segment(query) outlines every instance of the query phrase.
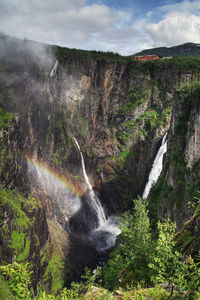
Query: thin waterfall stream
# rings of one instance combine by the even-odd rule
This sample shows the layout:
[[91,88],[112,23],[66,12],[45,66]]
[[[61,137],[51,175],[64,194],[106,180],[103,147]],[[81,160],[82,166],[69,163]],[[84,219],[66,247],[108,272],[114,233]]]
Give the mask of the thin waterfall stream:
[[156,183],[162,170],[162,167],[163,157],[167,150],[167,132],[163,137],[161,145],[154,160],[149,176],[148,181],[146,185],[143,193],[142,198],[145,199],[148,197],[150,190],[153,184]]
[[79,145],[78,141],[73,137],[74,140],[79,151],[81,157],[82,167],[84,178],[88,188],[89,192],[89,202],[90,206],[96,215],[97,219],[97,226],[93,226],[90,231],[89,235],[95,242],[97,251],[101,252],[109,249],[115,246],[116,238],[120,233],[121,232],[118,226],[118,222],[116,217],[111,215],[107,218],[106,218],[103,207],[102,206],[100,201],[96,195],[93,189],[89,179],[86,172],[84,160],[82,152]]
[[56,75],[58,69],[59,63],[59,62],[57,59],[50,73],[50,77],[52,77]]
[[98,198],[95,194],[93,189],[86,172],[84,160],[83,155],[81,151],[80,147],[77,140],[74,137],[74,140],[80,153],[82,165],[83,173],[86,183],[88,187],[89,193],[90,193],[91,203],[90,203],[93,209],[97,216],[98,226],[99,227],[103,226],[106,222],[106,217],[104,211]]

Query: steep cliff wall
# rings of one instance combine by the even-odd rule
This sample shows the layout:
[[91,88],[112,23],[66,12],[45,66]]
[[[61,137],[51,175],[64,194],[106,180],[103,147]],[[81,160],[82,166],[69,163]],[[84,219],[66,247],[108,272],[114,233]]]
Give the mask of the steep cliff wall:
[[150,202],[152,202],[152,206],[157,207],[159,217],[169,217],[176,222],[179,229],[183,226],[184,222],[188,220],[192,215],[196,207],[195,201],[197,202],[194,197],[198,197],[198,190],[200,189],[199,172],[200,168],[199,161],[200,156],[199,149],[199,142],[200,134],[199,130],[200,126],[200,109],[199,105],[200,101],[200,85],[198,81],[190,84],[185,85],[177,91],[176,97],[174,99],[174,103],[173,110],[168,138],[168,150],[166,155],[162,174],[159,180],[152,190],[150,197]]
[[33,286],[36,287],[38,281],[42,279],[44,272],[44,268],[42,268],[40,262],[41,262],[40,251],[44,246],[48,239],[49,235],[47,227],[46,217],[44,209],[38,205],[35,199],[28,195],[26,178],[25,174],[26,168],[22,157],[21,146],[19,135],[19,130],[14,119],[14,114],[5,112],[1,108],[0,113],[0,143],[1,147],[0,174],[1,181],[0,184],[0,221],[1,225],[0,240],[0,264],[13,263],[13,261],[22,262],[28,259],[33,264],[34,274],[32,278]]

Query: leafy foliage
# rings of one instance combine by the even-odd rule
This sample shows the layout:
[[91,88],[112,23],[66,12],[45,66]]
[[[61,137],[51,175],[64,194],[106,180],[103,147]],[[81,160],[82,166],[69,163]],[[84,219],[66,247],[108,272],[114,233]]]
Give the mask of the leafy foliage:
[[13,120],[14,117],[12,113],[8,112],[5,112],[0,106],[0,127],[8,127]]
[[[35,215],[33,212],[36,206],[36,200],[29,196],[26,198],[22,197],[18,192],[14,190],[13,191],[3,188],[5,189],[0,190],[0,197],[1,201],[0,206],[2,212],[5,205],[8,211],[12,212],[13,216],[12,228],[7,223],[3,224],[1,232],[2,236],[4,240],[8,241],[8,247],[14,252],[12,253],[16,255],[16,259],[18,262],[23,261],[28,258],[30,247],[30,238],[27,233],[28,230],[32,230],[35,219]],[[2,214],[2,219],[4,218]]]
[[120,245],[118,249],[113,252],[111,259],[108,261],[108,265],[104,267],[105,285],[108,289],[113,289],[119,286],[123,286],[127,283],[131,283],[135,284],[142,281],[149,282],[150,280],[150,270],[148,266],[150,254],[152,250],[150,229],[148,216],[145,203],[139,198],[134,201],[134,210],[131,215],[131,213],[125,213],[122,219],[120,228],[122,232],[121,235]]
[[181,299],[184,293],[190,297],[196,297],[200,283],[200,276],[199,261],[195,261],[191,256],[185,258],[176,246],[175,233],[176,224],[167,220],[163,222],[158,221],[158,237],[153,236],[150,231],[149,222],[145,203],[139,198],[134,201],[134,209],[133,214],[126,213],[121,224],[121,228],[122,232],[119,246],[111,255],[110,259],[107,264],[103,269],[104,282],[106,287],[112,290],[120,287],[125,288],[128,284],[132,287],[136,287],[139,283],[145,286],[163,284],[171,288],[170,296],[172,295],[175,288]]
[[176,249],[176,244],[174,239],[175,227],[176,227],[175,223],[170,223],[169,220],[162,223],[158,221],[158,226],[159,234],[158,239],[156,243],[155,253],[152,258],[151,262],[148,266],[156,272],[152,276],[152,281],[156,283],[166,283],[171,287],[172,291],[174,286],[178,287],[181,292],[187,291],[188,295],[193,295],[194,296],[197,291],[200,284],[200,275],[199,262],[195,263],[192,257],[183,258],[181,253]]
[[29,266],[27,263],[25,264],[14,262],[14,264],[13,265],[9,264],[8,265],[0,266],[0,271],[8,280],[9,286],[13,293],[19,299],[30,299],[32,295],[32,291],[28,288],[31,282],[31,275],[33,272],[29,270]]

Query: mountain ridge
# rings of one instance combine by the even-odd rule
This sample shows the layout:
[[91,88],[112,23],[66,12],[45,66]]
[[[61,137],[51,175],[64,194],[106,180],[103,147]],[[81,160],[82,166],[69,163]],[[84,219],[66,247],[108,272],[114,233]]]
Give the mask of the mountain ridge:
[[190,56],[200,57],[200,44],[198,43],[194,43],[188,42],[180,45],[169,47],[159,47],[148,49],[143,50],[132,55],[133,56],[138,56],[143,55],[145,54],[150,55],[167,56],[177,56],[181,57]]

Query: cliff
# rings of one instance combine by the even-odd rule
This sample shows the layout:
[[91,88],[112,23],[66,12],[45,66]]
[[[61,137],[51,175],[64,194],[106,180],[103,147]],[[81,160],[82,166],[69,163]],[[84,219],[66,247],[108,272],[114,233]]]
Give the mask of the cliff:
[[[11,199],[21,197],[20,211],[29,217],[30,212],[23,203],[28,203],[33,197],[36,201],[31,216],[31,226],[22,227],[22,231],[31,243],[28,259],[33,260],[36,252],[38,270],[42,269],[45,275],[47,289],[53,287],[55,292],[60,288],[55,285],[57,272],[51,269],[53,262],[61,265],[59,277],[64,268],[63,262],[67,257],[73,260],[73,253],[70,248],[79,237],[70,238],[70,229],[77,234],[87,234],[91,213],[88,219],[87,189],[82,172],[81,158],[73,137],[78,140],[85,161],[87,173],[107,215],[118,214],[132,206],[132,199],[142,194],[154,159],[164,134],[168,131],[168,147],[160,180],[154,187],[150,195],[150,211],[152,218],[169,216],[176,221],[179,229],[193,214],[194,208],[188,208],[187,202],[191,200],[199,187],[199,96],[198,89],[193,91],[196,98],[187,95],[190,84],[199,80],[200,74],[200,61],[193,59],[162,61],[143,63],[132,61],[128,58],[107,54],[73,50],[47,46],[38,43],[2,37],[0,57],[0,105],[2,109],[1,136],[1,181],[2,191],[11,191]],[[6,224],[7,216],[11,214],[8,225],[9,231],[2,236],[1,249],[6,252],[14,231],[18,230],[12,221],[16,220],[16,212],[12,213],[3,200],[2,204],[4,216],[2,220]],[[5,255],[5,260],[11,260],[26,248],[26,240],[18,253],[14,250]],[[99,253],[90,253],[93,266]],[[34,234],[38,235],[39,241],[33,240]],[[80,263],[84,265],[84,253]],[[5,127],[4,120],[9,123]],[[71,275],[76,277],[77,271]]]
[[[183,226],[185,221],[189,220],[198,204],[198,192],[200,188],[199,181],[199,119],[199,114],[200,86],[198,81],[190,84],[184,85],[178,90],[174,101],[174,105],[168,137],[168,150],[164,162],[162,173],[158,181],[151,191],[149,199],[151,208],[151,213],[154,214],[156,209],[158,215],[162,218],[166,216],[176,221],[177,227],[179,229]],[[197,225],[196,229],[199,233],[199,228]]]

